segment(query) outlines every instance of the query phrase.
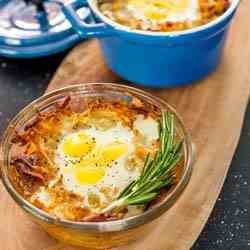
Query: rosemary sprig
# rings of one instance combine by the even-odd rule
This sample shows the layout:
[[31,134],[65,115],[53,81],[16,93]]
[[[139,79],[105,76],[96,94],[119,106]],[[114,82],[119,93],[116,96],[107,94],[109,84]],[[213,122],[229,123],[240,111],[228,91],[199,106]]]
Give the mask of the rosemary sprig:
[[162,188],[172,185],[174,180],[174,171],[176,166],[182,157],[182,150],[183,140],[177,140],[175,132],[175,122],[174,115],[169,112],[163,112],[159,124],[159,134],[160,144],[159,149],[152,160],[150,154],[148,154],[145,160],[144,165],[142,172],[140,176],[137,180],[132,181],[120,194],[115,201],[111,203],[108,207],[103,210],[104,213],[111,211],[113,208],[121,206],[146,204],[156,198]]

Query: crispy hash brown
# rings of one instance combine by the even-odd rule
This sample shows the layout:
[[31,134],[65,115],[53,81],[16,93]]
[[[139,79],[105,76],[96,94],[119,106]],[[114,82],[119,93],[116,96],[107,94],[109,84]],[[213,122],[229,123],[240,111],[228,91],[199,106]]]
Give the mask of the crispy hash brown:
[[[184,18],[173,18],[177,20],[168,20],[166,14],[166,19],[164,22],[164,16],[163,11],[164,7],[168,7],[169,4],[172,4],[176,1],[183,2],[186,0],[151,0],[147,1],[141,0],[99,0],[98,5],[101,12],[106,16],[119,24],[127,26],[133,29],[142,30],[154,31],[159,32],[164,32],[185,30],[200,26],[206,24],[222,15],[230,6],[230,0],[197,0],[198,8],[198,13],[196,18],[188,19],[191,15],[187,15],[187,20],[184,20]],[[141,7],[143,2],[147,3],[149,2],[152,6],[144,11],[144,15],[139,11],[131,10],[128,4],[133,1],[137,6]],[[194,11],[194,6],[190,6],[190,12]],[[156,6],[159,10],[158,12],[153,10]]]
[[[115,210],[108,214],[97,213],[98,209],[104,208],[121,191],[119,187],[103,185],[98,190],[98,194],[94,192],[88,192],[88,198],[73,189],[71,191],[65,184],[65,176],[61,174],[60,169],[61,167],[56,160],[58,149],[65,132],[70,134],[89,129],[92,125],[100,134],[112,130],[119,122],[124,130],[132,131],[133,139],[133,152],[128,156],[124,162],[124,168],[126,173],[135,172],[139,174],[142,169],[146,155],[149,153],[153,156],[157,150],[159,145],[159,139],[154,139],[150,145],[144,143],[145,139],[140,132],[134,126],[137,117],[149,118],[158,121],[160,114],[158,108],[151,106],[146,106],[139,99],[133,98],[133,101],[129,103],[120,101],[109,101],[102,99],[85,101],[83,109],[75,108],[70,97],[67,97],[63,102],[57,103],[49,110],[42,112],[38,112],[34,120],[18,131],[12,140],[11,157],[11,176],[14,186],[23,197],[37,207],[60,218],[76,221],[97,221],[112,220],[125,217],[128,212],[129,208],[123,207]],[[46,191],[50,199],[47,205],[39,199],[38,193]],[[110,168],[110,164],[117,164],[111,156],[112,161],[107,163],[106,168]],[[181,168],[177,168],[176,179],[180,177]],[[146,207],[138,207],[138,212],[143,212]],[[99,167],[99,160],[94,160],[95,167]],[[105,201],[99,197],[105,197]],[[78,163],[83,159],[81,158]]]

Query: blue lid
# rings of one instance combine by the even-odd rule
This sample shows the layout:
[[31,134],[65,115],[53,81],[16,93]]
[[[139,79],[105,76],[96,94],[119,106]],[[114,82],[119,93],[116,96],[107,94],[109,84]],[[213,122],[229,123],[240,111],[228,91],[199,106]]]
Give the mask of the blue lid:
[[[28,58],[44,56],[60,52],[71,47],[81,40],[74,31],[62,12],[60,6],[55,2],[47,2],[40,0],[0,0],[0,55],[8,57],[23,58]],[[90,14],[88,8],[82,7],[77,10],[78,15],[83,19],[89,18]]]

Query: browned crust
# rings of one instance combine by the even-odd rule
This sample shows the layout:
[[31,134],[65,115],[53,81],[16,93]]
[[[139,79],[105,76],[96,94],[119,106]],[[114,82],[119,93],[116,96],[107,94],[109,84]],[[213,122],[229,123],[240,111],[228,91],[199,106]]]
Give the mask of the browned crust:
[[[111,214],[95,214],[88,209],[82,206],[83,202],[83,198],[65,189],[62,184],[62,180],[52,187],[48,188],[48,184],[55,176],[58,170],[53,161],[53,149],[56,148],[56,143],[60,137],[60,128],[62,121],[65,117],[72,119],[72,129],[77,129],[77,126],[83,126],[82,121],[82,117],[90,113],[94,114],[102,110],[107,111],[114,112],[114,119],[119,119],[128,127],[133,128],[133,122],[137,115],[141,114],[146,117],[150,115],[157,120],[160,116],[160,112],[158,108],[152,105],[145,104],[137,98],[133,97],[130,103],[119,101],[112,101],[103,99],[87,100],[84,104],[87,108],[80,113],[76,113],[71,106],[75,101],[68,96],[63,101],[55,104],[51,109],[44,112],[38,112],[34,119],[24,127],[17,131],[12,140],[13,145],[11,152],[11,172],[12,180],[16,188],[21,194],[25,198],[37,207],[47,212],[52,211],[59,204],[64,205],[64,214],[60,216],[60,211],[53,215],[75,221],[97,221],[112,220],[123,217],[127,210],[124,208]],[[41,203],[38,199],[34,199],[32,195],[36,192],[39,187],[46,187],[53,196],[53,202],[47,207]],[[157,147],[158,143],[157,141],[154,146]]]
[[[156,27],[147,29],[147,30],[152,31],[164,32],[173,31],[177,31],[189,29],[206,24],[222,15],[230,6],[230,0],[199,0],[200,12],[200,18],[195,21],[191,22],[187,21],[183,22],[167,22],[160,24]],[[142,21],[132,16],[126,19],[121,19],[114,15],[108,17],[119,23],[123,25],[128,26],[134,29],[144,30]],[[118,2],[123,1],[124,0],[113,0],[109,1],[105,0],[104,2],[112,2],[113,8],[112,6],[113,11],[119,7],[116,7],[122,4]],[[102,2],[104,1],[99,1]]]

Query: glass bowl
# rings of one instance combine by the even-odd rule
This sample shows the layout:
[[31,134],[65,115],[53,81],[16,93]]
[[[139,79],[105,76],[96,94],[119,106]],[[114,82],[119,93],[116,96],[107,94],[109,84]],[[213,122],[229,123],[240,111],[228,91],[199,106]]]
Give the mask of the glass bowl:
[[[75,85],[57,90],[47,94],[37,99],[20,111],[10,123],[4,134],[1,148],[3,157],[2,172],[2,180],[6,189],[19,206],[24,210],[53,237],[68,244],[96,249],[104,249],[118,246],[136,240],[146,234],[149,230],[148,226],[150,222],[164,213],[174,204],[187,184],[191,174],[193,158],[193,149],[189,134],[188,134],[180,117],[173,108],[161,99],[141,90],[123,85],[112,84],[108,83],[95,83],[93,84],[85,84]],[[175,116],[177,129],[177,133],[184,138],[183,153],[184,151],[183,169],[179,181],[176,185],[161,202],[157,203],[141,214],[131,217],[113,221],[97,222],[77,222],[61,219],[47,213],[34,206],[22,197],[15,189],[10,176],[10,152],[12,145],[11,140],[18,129],[23,128],[26,123],[32,120],[39,111],[46,111],[53,107],[59,101],[63,101],[69,94],[74,105],[79,106],[87,99],[101,98],[131,102],[133,97],[139,98],[145,105],[152,105],[161,111],[168,110],[172,112]]]

